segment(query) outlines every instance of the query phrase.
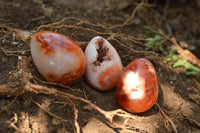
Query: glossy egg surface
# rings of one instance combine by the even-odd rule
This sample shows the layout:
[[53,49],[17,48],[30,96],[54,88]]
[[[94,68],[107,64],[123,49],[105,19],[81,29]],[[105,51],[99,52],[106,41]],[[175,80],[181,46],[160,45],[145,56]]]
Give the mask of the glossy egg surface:
[[30,44],[32,57],[35,65],[40,73],[44,76],[46,80],[51,82],[60,83],[64,85],[69,85],[73,83],[80,78],[83,74],[85,70],[86,65],[85,61],[85,57],[83,52],[79,45],[69,38],[61,34],[55,32],[49,31],[40,31],[33,36]]
[[90,41],[85,50],[85,54],[87,67],[86,68],[85,77],[89,84],[94,88],[101,91],[106,91],[111,89],[115,87],[117,83],[121,73],[122,69],[122,65],[121,60],[117,52],[113,46],[105,39],[99,36],[98,36],[96,37],[95,37]]
[[150,109],[156,102],[158,95],[159,88],[158,83],[157,76],[154,68],[151,62],[148,60],[144,58],[139,58],[134,60],[129,64],[127,66],[122,73],[118,83],[117,86],[116,94],[118,102],[124,109],[130,112],[135,113],[141,113],[146,111]]

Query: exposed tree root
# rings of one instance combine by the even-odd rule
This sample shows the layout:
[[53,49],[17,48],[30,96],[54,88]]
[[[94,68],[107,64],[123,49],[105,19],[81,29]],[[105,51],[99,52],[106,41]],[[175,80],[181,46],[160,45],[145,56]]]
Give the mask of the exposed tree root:
[[[19,62],[18,60],[17,70],[13,72],[11,76],[12,76],[13,80],[15,79],[16,83],[11,85],[7,84],[8,85],[0,85],[0,91],[1,97],[6,96],[17,96],[27,92],[31,92],[37,94],[42,94],[51,95],[64,98],[68,100],[72,105],[74,110],[74,116],[75,114],[74,120],[77,133],[78,132],[80,132],[80,128],[77,121],[78,115],[78,110],[75,105],[71,100],[72,99],[80,101],[90,105],[91,107],[99,112],[103,115],[104,115],[106,119],[107,119],[112,123],[119,128],[121,128],[124,126],[119,125],[113,121],[113,117],[116,116],[118,116],[126,118],[134,118],[133,116],[126,112],[122,110],[106,111],[102,109],[96,105],[85,99],[81,97],[75,96],[71,94],[57,90],[56,88],[50,88],[32,83],[31,81],[33,78],[32,74],[28,72],[28,63],[26,57],[22,56],[19,56]],[[47,110],[46,110],[36,102],[33,102],[36,104],[46,112],[52,116],[59,119],[62,119],[62,121],[66,121],[61,118],[57,116],[54,115]],[[15,97],[14,101],[16,99]]]
[[160,113],[164,118],[164,122],[165,126],[169,132],[173,132],[178,133],[176,126],[173,121],[169,118],[170,117],[166,115],[166,114],[159,105],[159,104],[156,103],[156,105],[158,109],[160,112]]

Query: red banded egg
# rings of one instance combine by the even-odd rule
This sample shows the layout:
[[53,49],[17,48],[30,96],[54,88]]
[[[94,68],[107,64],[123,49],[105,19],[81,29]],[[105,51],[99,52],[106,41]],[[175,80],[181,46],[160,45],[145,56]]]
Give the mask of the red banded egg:
[[139,58],[134,60],[129,64],[127,66],[122,73],[118,83],[117,86],[116,94],[118,102],[124,109],[130,112],[135,113],[141,113],[146,111],[150,109],[156,102],[158,95],[159,88],[158,83],[157,76],[154,68],[151,62],[148,60],[144,58]]
[[96,36],[90,41],[85,50],[85,54],[87,67],[86,68],[85,77],[89,84],[94,88],[101,91],[106,91],[111,89],[115,87],[117,83],[121,73],[122,69],[122,63],[120,58],[117,52],[113,46],[105,39],[99,36]]
[[39,71],[47,81],[53,82],[56,83],[60,83],[64,85],[69,85],[73,83],[80,78],[83,74],[86,66],[84,53],[78,44],[69,38],[61,34],[55,32],[49,31],[40,31],[33,36],[30,43],[31,52],[34,63]]

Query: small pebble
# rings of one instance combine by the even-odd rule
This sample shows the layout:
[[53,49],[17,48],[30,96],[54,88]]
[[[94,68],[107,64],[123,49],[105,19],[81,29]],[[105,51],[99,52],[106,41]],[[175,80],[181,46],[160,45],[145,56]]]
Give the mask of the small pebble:
[[11,42],[12,45],[18,45],[20,43],[18,42]]
[[173,84],[175,82],[171,81],[170,80],[170,84]]
[[2,43],[5,43],[7,41],[4,39],[3,38]]

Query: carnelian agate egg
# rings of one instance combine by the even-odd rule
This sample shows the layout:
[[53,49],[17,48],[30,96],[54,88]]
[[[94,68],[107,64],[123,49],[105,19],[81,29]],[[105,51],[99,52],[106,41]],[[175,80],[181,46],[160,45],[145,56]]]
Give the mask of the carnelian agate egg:
[[115,87],[117,83],[121,73],[122,69],[122,65],[121,60],[117,52],[113,46],[106,40],[103,38],[99,36],[95,37],[90,41],[85,50],[85,54],[87,67],[86,68],[85,77],[89,84],[94,88],[101,91],[106,91],[111,89]]
[[31,40],[30,46],[31,48],[31,52],[33,60],[38,70],[45,78],[48,81],[56,83],[60,83],[64,85],[69,85],[73,83],[80,78],[83,74],[85,70],[86,65],[85,61],[85,57],[83,52],[79,45],[69,38],[61,34],[55,32],[49,31],[42,31],[37,33],[36,33]]
[[117,86],[116,94],[118,102],[124,109],[130,112],[135,113],[139,113],[144,112],[150,109],[156,102],[158,95],[159,88],[158,83],[157,76],[154,68],[151,62],[144,58],[139,58],[134,60],[126,67],[122,73],[118,83]]

